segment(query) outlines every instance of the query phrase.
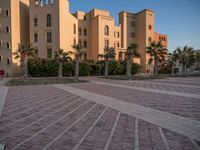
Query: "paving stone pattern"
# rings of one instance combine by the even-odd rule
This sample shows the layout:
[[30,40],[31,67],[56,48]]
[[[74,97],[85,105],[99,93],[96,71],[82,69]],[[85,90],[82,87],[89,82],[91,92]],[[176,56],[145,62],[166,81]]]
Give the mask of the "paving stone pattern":
[[124,101],[133,103],[141,105],[147,107],[164,111],[182,116],[187,117],[198,120],[200,120],[200,97],[199,99],[193,98],[188,98],[177,96],[173,96],[165,94],[161,94],[149,92],[145,92],[138,90],[127,89],[116,87],[109,86],[105,85],[91,84],[81,84],[81,86],[77,85],[71,85],[74,87],[92,92],[103,95],[119,99]]
[[[0,143],[6,144],[6,150],[16,149],[19,150],[75,150],[131,150],[167,150],[166,144],[164,141],[166,140],[170,150],[199,150],[199,141],[192,141],[189,138],[140,119],[134,117],[76,95],[51,86],[22,86],[18,87],[10,87],[8,93],[4,106],[3,112],[0,121]],[[138,90],[131,90],[109,86],[100,85],[89,83],[82,84],[70,85],[77,88],[108,96],[130,102],[175,114],[193,119],[200,120],[200,99],[180,97],[162,94],[146,92],[145,93]],[[148,86],[148,83],[141,84],[136,84],[120,81],[121,83],[116,82],[115,84],[120,84],[132,86],[138,86],[157,89],[162,88],[170,91],[171,86],[169,85],[162,87],[162,85],[158,85]],[[188,78],[188,81],[194,82],[199,81],[199,78]],[[178,92],[184,92],[193,93],[186,88],[182,88],[183,90]],[[168,83],[164,80],[155,80],[156,83]],[[174,79],[167,79],[173,84]],[[177,81],[183,84],[180,77]],[[193,85],[198,86],[198,83],[189,85]],[[161,135],[160,130],[162,130],[163,135]],[[178,91],[175,86],[171,85]],[[193,142],[197,145],[196,147]],[[113,83],[113,81],[108,82]]]

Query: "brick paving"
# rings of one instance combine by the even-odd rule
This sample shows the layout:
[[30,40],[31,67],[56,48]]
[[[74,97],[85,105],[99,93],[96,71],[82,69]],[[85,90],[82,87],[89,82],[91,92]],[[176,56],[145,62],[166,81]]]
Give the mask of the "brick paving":
[[71,86],[81,89],[103,95],[108,96],[119,99],[124,101],[133,103],[159,110],[163,111],[182,116],[187,117],[198,120],[200,120],[200,98],[190,98],[178,96],[174,96],[165,94],[154,93],[150,92],[145,92],[138,90],[127,89],[116,87],[104,85],[100,85],[91,83],[89,84],[73,85]]
[[[51,86],[24,86],[20,87],[9,87],[0,122],[0,144],[6,144],[6,150],[14,149],[21,150],[69,150],[145,150],[200,150],[200,141],[193,140],[189,137],[180,134],[171,130],[163,128],[153,123],[150,123],[148,119],[139,119],[136,117],[120,111],[114,108],[80,96],[75,93],[71,93]],[[139,90],[134,90],[111,86],[94,84],[95,83],[83,83],[69,86],[87,91],[117,99],[134,104],[136,104],[180,116],[186,117],[190,119],[200,120],[200,98],[191,98],[158,93],[146,92]],[[168,78],[170,79],[143,81],[116,81],[99,79],[99,81],[104,82],[123,85],[146,88],[158,89],[166,91],[174,91],[191,94],[199,94],[200,78],[186,78],[183,82],[182,78]],[[177,83],[182,86],[176,86]],[[188,87],[183,85],[189,85]]]

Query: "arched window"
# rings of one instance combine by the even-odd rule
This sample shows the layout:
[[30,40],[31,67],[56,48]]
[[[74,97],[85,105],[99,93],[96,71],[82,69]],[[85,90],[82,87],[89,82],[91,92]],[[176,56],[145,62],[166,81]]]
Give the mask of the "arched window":
[[9,33],[10,31],[9,27],[7,25],[6,27],[6,33]]
[[9,16],[9,10],[6,10],[5,12],[5,16]]
[[8,57],[7,59],[7,65],[11,64],[10,63],[10,59]]
[[74,24],[74,28],[73,29],[75,35],[76,33],[76,24]]
[[47,14],[47,27],[51,27],[51,14]]
[[109,33],[109,29],[108,25],[106,25],[104,31],[105,29],[105,35],[107,35],[108,37]]
[[10,49],[10,45],[8,41],[6,44],[6,48],[9,49]]

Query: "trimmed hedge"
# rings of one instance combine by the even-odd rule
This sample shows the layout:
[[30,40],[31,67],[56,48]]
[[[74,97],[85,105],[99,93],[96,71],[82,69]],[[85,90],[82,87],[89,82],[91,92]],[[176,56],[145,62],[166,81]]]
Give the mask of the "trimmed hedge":
[[[34,77],[54,77],[58,76],[58,65],[57,61],[53,60],[44,59],[38,58],[34,59],[30,59],[28,62],[28,68],[29,76]],[[85,60],[80,63],[80,68],[79,75],[82,76],[90,76],[96,75],[94,76],[104,75],[104,71],[105,63],[104,61],[100,61],[95,63],[93,60]],[[126,73],[126,62],[124,61],[114,61],[114,60],[109,62],[109,75],[125,75]],[[63,63],[63,76],[72,76],[74,75],[75,67],[75,63],[74,61],[71,61]],[[132,68],[132,74],[138,73],[140,69],[140,65],[138,64],[133,63]]]

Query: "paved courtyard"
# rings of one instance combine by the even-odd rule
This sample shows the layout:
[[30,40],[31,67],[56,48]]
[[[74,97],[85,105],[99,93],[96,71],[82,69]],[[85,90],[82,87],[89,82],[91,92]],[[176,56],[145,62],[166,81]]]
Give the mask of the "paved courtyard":
[[200,150],[200,78],[171,78],[155,80],[130,81],[108,80],[92,77],[86,77],[91,82],[85,83],[61,85],[6,87],[4,85],[4,80],[0,81],[0,144],[6,144],[6,150]]

